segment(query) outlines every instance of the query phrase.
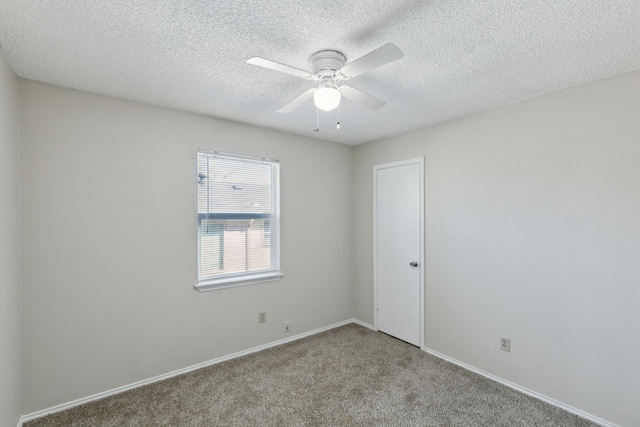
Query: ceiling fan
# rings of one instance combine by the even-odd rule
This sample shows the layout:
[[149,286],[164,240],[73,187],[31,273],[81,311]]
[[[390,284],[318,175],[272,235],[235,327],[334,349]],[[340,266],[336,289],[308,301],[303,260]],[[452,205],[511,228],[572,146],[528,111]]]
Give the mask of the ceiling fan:
[[278,110],[281,113],[288,113],[299,107],[313,96],[316,107],[325,111],[330,111],[338,107],[342,96],[366,107],[372,110],[376,110],[384,106],[385,102],[354,88],[344,85],[338,86],[337,83],[342,80],[347,80],[404,57],[402,51],[392,43],[389,43],[345,65],[346,58],[341,52],[330,50],[325,50],[317,52],[310,57],[310,65],[313,71],[310,72],[259,57],[250,58],[247,62],[264,68],[282,72],[316,82],[318,87],[309,89]]

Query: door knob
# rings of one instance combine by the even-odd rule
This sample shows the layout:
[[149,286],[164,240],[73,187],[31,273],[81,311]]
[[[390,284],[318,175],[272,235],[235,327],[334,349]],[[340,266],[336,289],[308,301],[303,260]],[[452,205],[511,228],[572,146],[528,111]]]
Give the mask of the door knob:
[[412,267],[416,267],[418,266],[418,262],[414,261],[410,263],[411,268]]

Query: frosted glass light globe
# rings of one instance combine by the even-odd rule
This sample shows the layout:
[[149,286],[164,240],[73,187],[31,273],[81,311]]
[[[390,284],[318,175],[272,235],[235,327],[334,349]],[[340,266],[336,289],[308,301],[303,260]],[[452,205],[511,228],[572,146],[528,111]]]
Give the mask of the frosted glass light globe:
[[341,94],[336,88],[332,87],[323,87],[314,92],[314,102],[317,108],[326,111],[330,111],[338,107],[341,98]]

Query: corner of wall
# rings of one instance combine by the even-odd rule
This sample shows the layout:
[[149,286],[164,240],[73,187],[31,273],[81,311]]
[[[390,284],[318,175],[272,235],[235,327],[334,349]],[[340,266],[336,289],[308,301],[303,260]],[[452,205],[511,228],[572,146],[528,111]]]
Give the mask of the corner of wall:
[[349,149],[349,163],[350,167],[349,184],[349,195],[350,203],[349,207],[350,235],[349,241],[350,245],[349,251],[351,259],[350,276],[349,282],[350,284],[350,299],[349,303],[352,317],[356,319],[356,308],[355,304],[356,290],[356,246],[355,242],[357,237],[356,228],[356,203],[355,199],[356,189],[355,181],[356,177],[355,167],[356,151],[356,146],[351,146]]
[[[18,281],[19,295],[18,293],[19,303],[20,351],[21,356],[19,361],[20,379],[20,415],[24,414],[24,409],[23,405],[24,399],[23,369],[22,356],[24,353],[23,323],[24,315],[23,292],[22,269],[22,172],[22,131],[21,110],[22,108],[21,95],[23,80],[18,77],[18,90],[17,103],[18,117],[17,138],[18,150],[17,157],[18,167],[18,205],[17,209],[18,221],[18,266],[19,270]],[[22,427],[22,417],[20,417],[18,427]]]
[[20,92],[20,81],[6,59],[0,46],[0,141],[2,145],[0,163],[0,204],[4,207],[0,212],[0,233],[3,237],[0,243],[0,310],[0,348],[2,353],[0,368],[3,380],[0,390],[0,425],[20,425],[20,417],[22,410],[22,304],[20,246]]

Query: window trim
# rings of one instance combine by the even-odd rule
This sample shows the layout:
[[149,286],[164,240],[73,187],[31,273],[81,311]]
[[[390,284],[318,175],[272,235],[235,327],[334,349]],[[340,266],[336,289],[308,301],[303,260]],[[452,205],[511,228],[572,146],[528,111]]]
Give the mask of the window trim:
[[[254,214],[208,214],[198,212],[197,228],[198,240],[197,258],[198,264],[198,280],[194,286],[195,289],[201,292],[243,286],[280,280],[284,275],[280,268],[281,259],[280,240],[280,178],[278,174],[272,174],[272,178],[275,190],[272,194],[273,199],[273,203],[277,204],[277,216]],[[277,269],[263,270],[245,273],[232,273],[213,278],[211,277],[201,279],[200,266],[201,249],[200,238],[200,225],[203,220],[210,219],[254,219],[258,217],[269,218],[271,222],[275,219],[275,225],[277,228],[277,237],[274,241],[273,229],[270,233],[271,242],[276,244],[272,247],[277,248],[277,255],[273,250],[271,253],[271,266],[274,262],[277,258]],[[249,161],[260,162],[279,165],[279,161],[270,159],[217,152],[217,151],[198,150],[196,158],[202,153],[203,154],[236,159],[240,161],[244,159]]]
[[242,286],[268,282],[279,281],[285,275],[280,271],[270,271],[256,274],[243,274],[242,276],[230,277],[223,277],[216,279],[209,279],[198,282],[194,288],[201,292]]

